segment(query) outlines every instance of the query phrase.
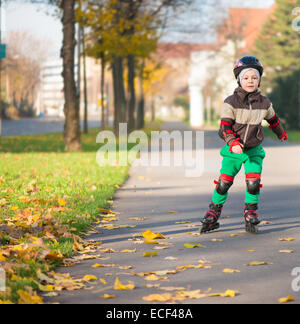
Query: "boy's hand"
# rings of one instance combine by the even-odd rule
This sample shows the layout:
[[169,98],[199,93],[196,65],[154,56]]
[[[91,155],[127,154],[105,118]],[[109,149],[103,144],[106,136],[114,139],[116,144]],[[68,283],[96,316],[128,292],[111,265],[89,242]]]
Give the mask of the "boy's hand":
[[241,154],[243,151],[241,146],[240,145],[236,145],[232,147],[232,152],[237,154]]
[[284,135],[282,135],[278,138],[282,141],[280,142],[287,141],[288,140],[288,136],[285,130],[283,134]]
[[244,151],[243,150],[244,145],[240,143],[239,139],[237,139],[233,141],[230,146],[229,151],[230,152],[237,153],[235,154],[240,154]]

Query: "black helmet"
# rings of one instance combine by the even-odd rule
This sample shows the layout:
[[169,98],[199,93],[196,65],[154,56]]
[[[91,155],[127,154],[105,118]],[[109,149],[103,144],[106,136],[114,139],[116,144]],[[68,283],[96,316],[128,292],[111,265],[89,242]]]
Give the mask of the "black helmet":
[[237,61],[234,67],[233,71],[236,78],[237,80],[238,76],[243,69],[250,68],[254,68],[258,70],[261,77],[263,74],[263,66],[259,59],[253,56],[244,56]]

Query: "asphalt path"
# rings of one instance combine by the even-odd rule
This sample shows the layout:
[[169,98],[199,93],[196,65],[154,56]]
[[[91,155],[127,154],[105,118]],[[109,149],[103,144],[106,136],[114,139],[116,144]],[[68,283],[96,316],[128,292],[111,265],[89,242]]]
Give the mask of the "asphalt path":
[[[28,118],[17,120],[2,120],[2,137],[13,136],[25,135],[38,134],[42,134],[59,132],[63,132],[64,124],[64,118],[56,117],[42,117],[38,118]],[[101,126],[100,118],[95,117],[93,118],[89,118],[88,123],[88,128],[97,128]],[[83,129],[83,121],[81,121],[81,126]]]
[[[121,225],[134,225],[134,228],[126,228],[106,229],[97,225],[92,233],[86,236],[86,240],[101,241],[100,249],[113,249],[115,253],[101,253],[102,259],[86,260],[68,268],[61,267],[57,271],[68,273],[74,278],[82,278],[87,273],[106,280],[107,285],[95,280],[88,285],[90,289],[59,292],[57,297],[45,298],[45,302],[108,304],[147,304],[143,297],[152,294],[162,294],[167,292],[161,287],[183,287],[187,291],[200,289],[202,293],[223,293],[228,289],[238,292],[235,297],[207,297],[199,299],[186,299],[175,303],[182,304],[270,304],[277,303],[278,299],[290,295],[296,299],[292,303],[300,303],[300,271],[296,272],[300,265],[300,221],[299,217],[300,203],[300,145],[269,139],[264,140],[266,155],[262,180],[263,185],[258,212],[263,223],[257,235],[246,233],[244,229],[243,210],[245,190],[245,182],[243,169],[239,174],[230,190],[228,201],[224,207],[219,229],[208,234],[197,236],[200,220],[206,211],[215,187],[213,180],[218,178],[221,161],[219,153],[223,143],[214,130],[204,131],[204,173],[196,177],[186,177],[186,166],[132,166],[129,179],[116,193],[112,207],[119,220],[113,223],[117,227]],[[157,241],[169,245],[154,245],[141,243],[140,234],[147,230],[163,234],[167,239]],[[158,277],[168,277],[157,281],[146,281],[145,277],[133,276],[133,273],[160,271],[164,270],[177,270],[175,274],[166,274]],[[122,291],[112,289],[117,276],[125,285],[130,281],[134,281],[135,289]],[[181,123],[171,121],[164,123],[164,130],[190,131],[191,129]],[[190,268],[179,271],[177,266],[194,265],[204,264],[205,268]],[[114,267],[96,268],[91,267],[96,263],[119,265]],[[143,257],[143,252],[158,252],[156,257]],[[116,296],[112,299],[105,299],[101,297],[104,293]],[[202,245],[194,248],[185,248],[186,243]],[[120,253],[125,249],[136,249],[136,253]],[[120,266],[130,265],[133,269],[121,270]],[[239,271],[231,273],[223,273],[225,268]],[[253,261],[260,262],[265,264],[253,266],[249,265]],[[156,284],[160,286],[149,288],[145,284]],[[157,246],[167,248],[159,250],[153,250]],[[131,220],[137,217],[145,220]],[[292,241],[279,241],[284,238]]]

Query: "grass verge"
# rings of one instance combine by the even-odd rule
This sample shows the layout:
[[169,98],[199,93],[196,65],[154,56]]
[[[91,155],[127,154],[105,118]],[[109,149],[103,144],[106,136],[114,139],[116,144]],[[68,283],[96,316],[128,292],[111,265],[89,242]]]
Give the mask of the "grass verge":
[[[96,161],[96,152],[102,145],[95,142],[99,130],[89,130],[89,135],[82,135],[83,152],[77,153],[63,153],[64,145],[62,134],[52,134],[2,138],[0,145],[0,268],[5,275],[6,287],[5,292],[1,292],[1,276],[0,280],[0,303],[43,303],[42,298],[37,294],[41,291],[53,293],[54,285],[50,284],[59,279],[53,270],[66,258],[81,250],[83,242],[81,237],[103,213],[103,209],[107,208],[115,192],[126,180],[128,176],[129,166],[107,166],[99,167]],[[155,124],[146,127],[148,135],[152,129],[157,129]],[[81,283],[76,282],[74,290],[80,288]]]

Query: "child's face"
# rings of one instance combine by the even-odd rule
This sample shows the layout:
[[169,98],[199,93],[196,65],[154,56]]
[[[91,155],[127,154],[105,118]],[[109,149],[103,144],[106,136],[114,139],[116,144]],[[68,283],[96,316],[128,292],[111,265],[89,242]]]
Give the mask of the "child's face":
[[253,92],[258,89],[259,81],[255,71],[254,70],[250,70],[246,72],[241,81],[241,86],[245,91],[249,92]]

